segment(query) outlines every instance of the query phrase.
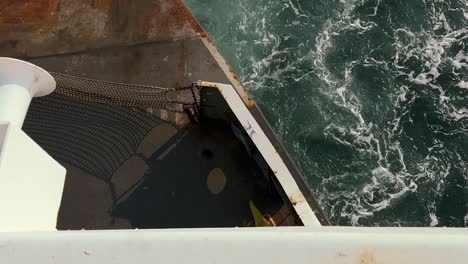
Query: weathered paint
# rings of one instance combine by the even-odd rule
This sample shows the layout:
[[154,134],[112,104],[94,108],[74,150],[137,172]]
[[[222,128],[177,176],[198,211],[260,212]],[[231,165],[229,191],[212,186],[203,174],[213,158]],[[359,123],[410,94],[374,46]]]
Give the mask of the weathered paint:
[[359,264],[377,264],[376,258],[374,250],[364,250],[363,252],[359,254]]
[[220,54],[218,50],[214,44],[209,37],[205,37],[207,38],[202,38],[203,41],[213,57],[226,75],[233,86],[241,97],[245,105],[250,109],[254,107],[255,103],[247,91],[243,86],[240,80],[221,54]]
[[3,0],[0,4],[0,55],[6,55],[25,58],[75,52],[112,46],[118,46],[131,45],[139,43],[165,41],[206,36],[206,34],[190,14],[181,1],[151,0],[40,0]]
[[304,197],[302,193],[301,192],[297,192],[299,193],[291,194],[289,197],[290,202],[295,206],[296,205],[300,203],[306,202]]
[[0,3],[0,32],[4,32],[10,30],[26,30],[30,28],[38,27],[42,24],[51,22],[51,19],[55,18],[57,12],[59,0],[48,0],[36,1],[30,0],[26,1],[10,0],[2,0]]
[[209,39],[211,38],[209,36],[200,24],[193,16],[182,1],[183,0],[174,0],[174,2],[178,9],[183,15],[182,16],[185,20],[185,21],[189,23],[194,31],[199,34],[200,37],[203,37]]

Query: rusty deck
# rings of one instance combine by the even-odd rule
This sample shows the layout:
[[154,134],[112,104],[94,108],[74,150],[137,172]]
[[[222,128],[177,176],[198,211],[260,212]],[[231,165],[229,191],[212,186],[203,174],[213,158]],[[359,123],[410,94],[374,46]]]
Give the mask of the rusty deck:
[[193,18],[180,0],[169,1],[161,0],[141,0],[137,1],[119,0],[43,0],[39,1],[31,0],[5,0],[0,3],[0,50],[2,54],[17,57],[32,57],[71,53],[91,49],[103,48],[111,46],[125,46],[138,43],[168,41],[206,36],[203,30]]

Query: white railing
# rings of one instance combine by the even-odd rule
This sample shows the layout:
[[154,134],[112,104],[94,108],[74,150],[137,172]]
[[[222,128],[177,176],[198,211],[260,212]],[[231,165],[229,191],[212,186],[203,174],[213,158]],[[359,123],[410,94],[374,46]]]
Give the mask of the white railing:
[[226,263],[238,264],[254,263],[303,264],[350,263],[365,264],[388,263],[428,264],[453,263],[468,263],[468,231],[464,229],[432,228],[388,228],[320,227],[314,228],[300,227],[298,228],[263,228],[168,230],[88,231],[68,231],[29,233],[5,233],[0,236],[0,262],[9,264],[26,263],[35,263],[52,264],[59,263],[76,264],[91,263],[102,264],[106,263],[119,264],[137,263],[142,264],[167,263],[187,264]]

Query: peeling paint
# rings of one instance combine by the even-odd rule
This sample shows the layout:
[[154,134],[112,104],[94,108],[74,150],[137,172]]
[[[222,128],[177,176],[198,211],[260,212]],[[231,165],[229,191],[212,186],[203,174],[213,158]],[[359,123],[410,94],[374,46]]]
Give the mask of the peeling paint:
[[125,46],[141,43],[165,41],[171,41],[177,39],[189,39],[199,37],[207,37],[206,33],[180,0],[169,1],[165,0],[141,0],[137,1],[125,0],[43,0],[39,1],[27,0],[1,0],[0,6],[0,56],[20,57],[24,58],[76,52],[113,46]]
[[289,199],[290,201],[294,206],[300,203],[305,202],[305,199],[302,193],[297,193],[299,194],[293,194],[289,196]]
[[376,258],[375,256],[375,252],[370,250],[369,250],[362,252],[359,256],[359,263],[362,264],[377,264]]
[[32,43],[43,44],[41,43],[52,41],[56,38],[68,39],[71,43],[82,42],[86,42],[98,38],[106,37],[105,30],[106,22],[108,17],[106,13],[89,5],[73,0],[66,0],[61,3],[57,22],[47,31],[40,29],[36,32],[37,38],[32,38]]
[[47,19],[52,17],[56,15],[59,0],[28,1],[10,0],[2,0],[0,3],[0,32],[7,29],[11,27],[20,28],[27,28],[35,25],[44,23]]

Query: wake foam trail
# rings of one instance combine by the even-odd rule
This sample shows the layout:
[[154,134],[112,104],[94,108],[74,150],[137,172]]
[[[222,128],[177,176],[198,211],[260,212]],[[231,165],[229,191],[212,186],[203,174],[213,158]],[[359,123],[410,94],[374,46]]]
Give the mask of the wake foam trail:
[[[466,73],[456,72],[465,66],[466,58],[461,50],[454,58],[448,54],[447,50],[464,42],[467,33],[465,29],[454,30],[449,25],[443,12],[432,14],[434,26],[433,31],[420,31],[414,32],[407,28],[399,28],[394,31],[393,37],[382,31],[393,43],[394,52],[392,63],[381,61],[369,54],[363,53],[344,64],[344,77],[332,72],[330,64],[326,62],[327,57],[336,56],[333,46],[345,43],[336,41],[339,37],[351,33],[360,35],[380,26],[375,21],[364,21],[355,18],[356,14],[350,15],[346,7],[340,20],[328,22],[317,38],[315,49],[312,54],[315,58],[315,65],[321,72],[320,79],[328,85],[328,93],[337,95],[336,105],[347,109],[356,121],[354,125],[343,126],[333,121],[324,132],[329,138],[341,145],[353,148],[359,153],[367,151],[375,156],[374,161],[375,167],[368,175],[369,182],[348,193],[343,193],[326,201],[330,207],[332,218],[350,218],[353,225],[358,225],[361,218],[371,218],[374,214],[392,206],[408,192],[414,193],[418,191],[418,182],[431,186],[432,190],[423,190],[426,194],[417,194],[424,198],[426,219],[421,222],[432,226],[438,225],[437,204],[440,200],[444,182],[452,167],[451,163],[442,160],[458,152],[446,149],[443,142],[432,138],[433,143],[426,146],[427,156],[410,162],[411,169],[406,165],[402,147],[402,141],[413,139],[403,134],[407,128],[403,127],[402,122],[411,112],[411,106],[419,97],[417,91],[413,98],[407,95],[409,85],[422,90],[437,90],[435,106],[432,110],[443,119],[459,121],[463,119],[464,123],[457,124],[463,128],[466,123],[466,107],[456,107],[466,101],[466,93],[460,97],[448,96],[448,87],[439,81],[443,71],[447,71],[447,67],[456,67],[451,72],[458,82],[457,86],[463,89],[464,81],[459,79]],[[400,91],[401,93],[388,94],[380,100],[393,100],[393,120],[388,123],[394,126],[392,128],[376,119],[389,115],[392,111],[384,112],[378,108],[379,104],[375,102],[371,106],[375,110],[380,111],[379,115],[364,117],[362,97],[354,92],[356,83],[359,85],[359,81],[354,80],[353,70],[359,67],[375,67],[389,75],[399,77],[386,84],[391,85],[400,85],[399,89],[390,92]],[[388,217],[380,220],[382,224],[392,224]],[[463,133],[466,140],[466,129],[456,129],[458,133]],[[442,28],[443,34],[433,32]],[[444,153],[436,152],[439,146]],[[414,123],[410,116],[406,121]],[[343,180],[340,175],[335,182]],[[395,156],[399,164],[395,167]],[[466,187],[460,191],[466,193]],[[366,177],[364,169],[362,177]],[[379,0],[377,6],[383,3]],[[388,160],[391,155],[394,160]],[[462,171],[467,170],[462,165]],[[346,203],[342,206],[344,198]]]

